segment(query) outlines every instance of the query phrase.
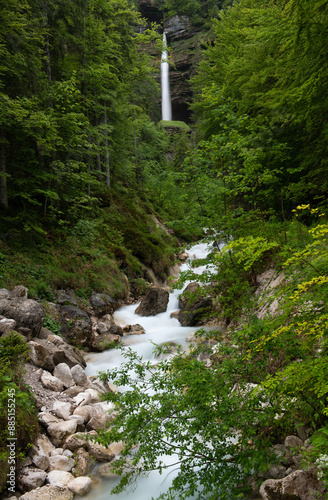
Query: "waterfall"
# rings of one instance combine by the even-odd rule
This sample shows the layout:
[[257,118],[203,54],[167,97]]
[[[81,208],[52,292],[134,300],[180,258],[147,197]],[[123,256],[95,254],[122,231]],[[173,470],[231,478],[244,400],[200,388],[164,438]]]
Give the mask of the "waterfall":
[[161,84],[162,106],[162,120],[168,121],[172,121],[171,101],[170,97],[169,78],[169,69],[168,56],[165,31],[163,33],[162,55],[161,60]]

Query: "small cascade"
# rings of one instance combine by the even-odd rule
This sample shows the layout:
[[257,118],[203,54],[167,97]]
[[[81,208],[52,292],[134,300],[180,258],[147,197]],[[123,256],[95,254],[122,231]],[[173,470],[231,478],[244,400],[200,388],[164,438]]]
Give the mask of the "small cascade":
[[[145,361],[149,361],[154,364],[159,363],[154,354],[154,344],[161,344],[167,342],[173,342],[188,351],[189,345],[185,338],[196,331],[198,327],[189,327],[181,326],[178,320],[171,316],[172,312],[178,309],[178,297],[182,290],[174,290],[170,295],[167,311],[150,317],[144,317],[134,314],[138,304],[124,306],[115,312],[114,317],[116,323],[122,326],[137,323],[144,327],[146,333],[142,335],[133,335],[122,338],[122,344],[133,349]],[[153,471],[148,475],[139,477],[134,489],[128,489],[117,495],[111,496],[110,491],[119,481],[115,479],[104,480],[98,487],[85,497],[85,500],[130,500],[149,500],[156,497],[160,494],[166,492],[172,483],[173,478],[178,474],[178,467],[173,467],[162,475],[157,471]],[[95,375],[100,371],[107,371],[118,367],[127,360],[115,349],[110,349],[101,353],[88,353],[86,373],[90,375]],[[205,242],[200,242],[188,250],[190,257],[187,262],[181,265],[180,270],[185,271],[189,269],[192,261],[196,259],[204,259],[213,247]],[[159,457],[166,465],[175,464],[178,460],[177,455]],[[206,270],[206,265],[198,267],[191,266],[193,270],[197,275]],[[194,495],[190,500],[196,499],[199,495]]]
[[162,120],[168,121],[172,121],[172,116],[171,103],[169,81],[169,68],[167,47],[165,31],[163,33],[162,55],[161,60],[161,85],[162,107]]

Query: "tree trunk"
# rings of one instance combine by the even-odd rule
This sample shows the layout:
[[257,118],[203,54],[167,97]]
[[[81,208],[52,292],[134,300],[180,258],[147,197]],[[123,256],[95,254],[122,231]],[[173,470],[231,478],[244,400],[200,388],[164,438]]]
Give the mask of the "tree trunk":
[[7,209],[8,207],[7,183],[6,180],[6,156],[5,139],[5,135],[3,131],[1,129],[0,134],[0,207]]
[[106,175],[106,186],[109,191],[110,188],[110,168],[109,157],[108,138],[107,119],[107,114],[106,105],[104,102],[104,113],[105,133],[105,155]]

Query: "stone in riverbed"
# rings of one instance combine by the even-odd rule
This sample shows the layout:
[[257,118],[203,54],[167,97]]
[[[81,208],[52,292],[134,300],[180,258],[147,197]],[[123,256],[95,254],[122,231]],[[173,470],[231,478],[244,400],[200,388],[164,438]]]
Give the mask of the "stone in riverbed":
[[81,476],[74,479],[67,485],[70,490],[75,494],[81,496],[87,494],[90,490],[92,486],[92,481],[89,477],[83,476]]
[[169,292],[161,288],[153,287],[148,292],[142,300],[140,304],[135,311],[135,313],[141,316],[154,316],[158,314],[166,311],[169,299]]
[[74,477],[70,472],[57,470],[53,470],[48,473],[48,481],[50,485],[52,485],[64,488],[65,487],[74,479]]

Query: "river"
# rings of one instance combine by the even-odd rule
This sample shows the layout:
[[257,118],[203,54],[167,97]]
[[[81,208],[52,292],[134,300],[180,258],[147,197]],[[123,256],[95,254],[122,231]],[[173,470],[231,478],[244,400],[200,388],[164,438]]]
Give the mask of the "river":
[[[116,323],[122,326],[138,323],[144,327],[146,333],[142,335],[127,336],[122,339],[124,345],[130,346],[146,361],[159,362],[155,358],[153,352],[154,347],[152,343],[160,344],[164,342],[175,342],[187,350],[188,346],[186,339],[191,333],[196,331],[197,327],[182,327],[176,318],[171,318],[171,312],[178,310],[178,297],[182,290],[174,290],[170,295],[167,311],[152,317],[144,317],[134,314],[138,304],[125,306],[116,311],[114,315]],[[150,500],[157,497],[168,489],[178,470],[169,471],[161,475],[157,472],[153,472],[146,477],[139,478],[135,489],[129,489],[120,494],[111,496],[110,492],[115,484],[115,480],[105,480],[88,495],[84,498],[91,500],[107,500],[111,498],[119,500]],[[106,371],[118,367],[125,360],[116,349],[88,355],[86,371],[87,375],[95,375],[100,371]],[[189,270],[192,260],[205,258],[209,251],[209,243],[199,243],[188,249],[189,259],[181,267],[181,271]],[[176,462],[176,456],[164,457],[167,464]],[[192,270],[198,274],[202,273],[207,267],[201,266]]]

